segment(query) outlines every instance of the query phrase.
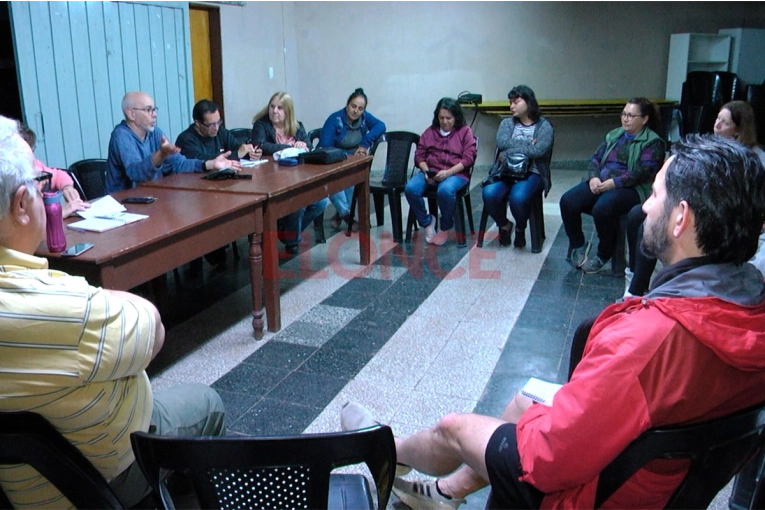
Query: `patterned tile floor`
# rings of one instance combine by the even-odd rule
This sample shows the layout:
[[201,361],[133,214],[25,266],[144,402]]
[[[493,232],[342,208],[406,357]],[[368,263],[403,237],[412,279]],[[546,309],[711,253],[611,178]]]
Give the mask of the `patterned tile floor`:
[[[225,400],[230,434],[272,435],[339,430],[339,408],[345,401],[356,400],[369,407],[380,421],[390,424],[397,435],[405,436],[431,425],[450,411],[497,415],[530,375],[563,382],[567,374],[570,339],[580,320],[598,313],[624,293],[624,279],[605,274],[584,275],[565,262],[567,239],[562,230],[557,203],[561,194],[580,180],[581,171],[555,170],[553,176],[554,187],[544,204],[547,237],[541,254],[531,254],[529,249],[501,248],[496,240],[496,227],[489,229],[483,249],[476,248],[474,235],[466,248],[458,249],[453,241],[442,247],[427,246],[417,233],[412,242],[396,246],[390,238],[389,215],[384,226],[371,228],[378,258],[368,269],[358,265],[358,246],[343,236],[333,236],[281,265],[283,330],[256,342],[252,337],[247,263],[229,256],[226,266],[212,268],[205,262],[202,274],[191,274],[187,268],[179,269],[179,280],[169,273],[166,287],[157,292],[145,286],[138,291],[150,294],[158,305],[168,332],[164,349],[148,369],[155,389],[187,381],[211,384]],[[481,210],[480,171],[475,172],[471,194],[476,224]],[[483,508],[487,495],[486,489],[469,497],[466,508]],[[724,508],[722,494],[711,508]],[[393,497],[391,508],[406,508]],[[239,241],[238,252],[246,253],[244,240]],[[593,226],[585,220],[587,234],[592,236]],[[327,221],[326,234],[333,233]]]

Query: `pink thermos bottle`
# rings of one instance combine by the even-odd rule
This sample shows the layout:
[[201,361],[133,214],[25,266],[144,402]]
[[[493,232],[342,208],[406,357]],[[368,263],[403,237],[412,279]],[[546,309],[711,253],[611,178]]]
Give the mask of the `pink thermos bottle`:
[[61,202],[61,192],[45,192],[43,194],[47,223],[46,229],[47,239],[47,244],[49,251],[54,253],[61,252],[66,248],[66,240],[64,231]]

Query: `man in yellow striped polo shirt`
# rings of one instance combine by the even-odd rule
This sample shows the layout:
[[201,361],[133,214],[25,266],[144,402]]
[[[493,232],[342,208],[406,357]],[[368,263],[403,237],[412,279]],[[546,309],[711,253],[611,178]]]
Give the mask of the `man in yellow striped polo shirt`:
[[[145,368],[162,347],[165,332],[157,309],[147,300],[126,292],[112,291],[90,286],[83,278],[48,269],[47,260],[33,255],[46,234],[46,221],[41,189],[43,181],[34,168],[32,151],[18,135],[16,121],[0,116],[0,411],[30,410],[44,416],[91,461],[110,483],[126,506],[131,506],[148,494],[149,487],[134,459],[130,441],[130,432],[152,430],[165,435],[221,435],[225,433],[223,404],[215,391],[204,385],[182,385],[153,395]],[[0,485],[14,506],[64,508],[73,505],[30,466],[0,466]]]

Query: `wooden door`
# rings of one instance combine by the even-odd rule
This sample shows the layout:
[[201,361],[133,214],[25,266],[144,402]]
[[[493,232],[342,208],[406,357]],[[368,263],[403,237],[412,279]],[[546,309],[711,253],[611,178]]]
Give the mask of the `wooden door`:
[[193,5],[189,7],[191,50],[195,103],[203,98],[212,100],[219,106],[221,117],[224,117],[223,106],[220,25],[220,14],[217,8]]

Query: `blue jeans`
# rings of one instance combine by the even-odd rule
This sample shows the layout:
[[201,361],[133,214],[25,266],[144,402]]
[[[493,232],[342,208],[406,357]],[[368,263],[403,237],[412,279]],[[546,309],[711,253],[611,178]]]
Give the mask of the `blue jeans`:
[[305,227],[312,224],[315,219],[322,214],[329,202],[328,198],[324,198],[308,206],[277,220],[278,236],[287,247],[298,245],[302,240],[301,233]]
[[531,211],[533,197],[543,191],[544,184],[539,174],[533,173],[527,178],[520,181],[507,181],[501,180],[483,187],[482,193],[485,209],[494,220],[498,227],[504,227],[508,222],[505,200],[508,200],[511,212],[516,221],[516,229],[525,231]]
[[352,200],[354,189],[354,185],[344,190],[334,194],[329,197],[329,201],[332,203],[340,217],[343,218],[349,214],[350,214],[350,207]]
[[437,189],[437,201],[441,216],[441,231],[450,230],[453,226],[453,221],[457,192],[468,185],[468,181],[462,177],[455,175],[449,177],[440,183],[427,184],[424,173],[419,172],[408,181],[405,190],[405,194],[408,202],[420,226],[427,227],[431,221],[428,214],[423,197],[426,191]]
[[586,213],[592,215],[599,239],[597,254],[604,262],[610,260],[614,251],[621,216],[628,213],[634,206],[640,204],[640,197],[635,188],[619,188],[613,189],[599,195],[594,194],[590,191],[589,183],[585,181],[568,190],[561,198],[560,203],[561,214],[564,226],[571,248],[578,248],[585,245],[585,239],[582,229],[581,213]]

